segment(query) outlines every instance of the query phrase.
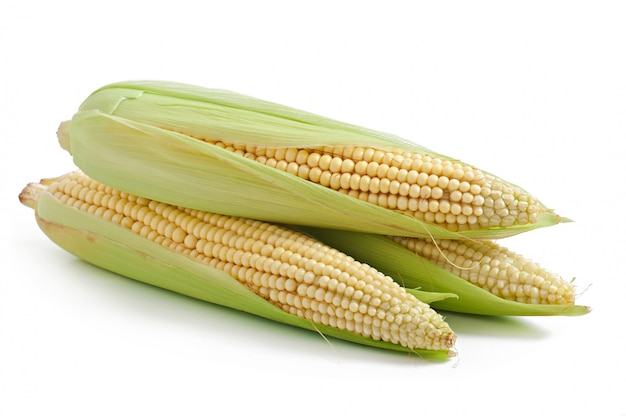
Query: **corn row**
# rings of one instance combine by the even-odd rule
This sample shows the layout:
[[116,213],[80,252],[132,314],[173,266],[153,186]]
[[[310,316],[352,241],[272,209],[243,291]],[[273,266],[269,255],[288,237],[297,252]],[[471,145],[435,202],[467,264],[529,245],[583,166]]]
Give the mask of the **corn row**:
[[454,344],[455,336],[441,316],[427,305],[409,294],[389,277],[308,236],[280,226],[253,220],[215,214],[166,204],[125,193],[99,183],[79,172],[73,172],[49,184],[48,191],[63,203],[121,226],[147,239],[212,267],[225,271],[254,292],[291,314],[377,340],[387,341],[410,348],[433,349],[448,349]]
[[392,152],[371,148],[354,147],[284,148],[279,149],[230,144],[218,141],[208,142],[268,166],[284,171],[358,199],[413,216],[418,220],[443,226],[452,231],[494,227],[508,227],[536,222],[538,214],[544,210],[535,198],[521,189],[508,184],[471,166],[417,152]]
[[392,236],[390,238],[418,255],[501,298],[521,303],[569,305],[574,304],[575,290],[573,285],[556,274],[547,270],[536,263],[492,241],[450,240],[431,240],[419,238],[407,238]]

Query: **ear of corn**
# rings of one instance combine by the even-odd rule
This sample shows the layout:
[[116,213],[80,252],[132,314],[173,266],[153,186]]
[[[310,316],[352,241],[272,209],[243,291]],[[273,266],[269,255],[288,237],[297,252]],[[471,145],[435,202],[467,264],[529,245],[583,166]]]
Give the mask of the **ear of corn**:
[[[442,358],[450,355],[456,337],[440,315],[383,274],[299,232],[263,222],[221,215],[173,206],[128,194],[97,182],[78,171],[64,176],[28,185],[20,195],[21,202],[35,210],[39,226],[51,240],[67,251],[90,263],[140,281],[210,302],[247,312],[280,322],[354,342],[392,350],[413,351],[425,357]],[[433,294],[430,301],[448,296]]]
[[537,228],[553,225],[563,220],[524,190],[493,175],[393,136],[234,93],[171,83],[138,82],[114,84],[100,89],[87,98],[69,124],[62,125],[59,136],[62,146],[72,153],[77,166],[96,179],[128,192],[178,205],[201,209],[211,206],[216,212],[276,222],[362,231],[371,233],[442,238],[500,238]]
[[560,315],[576,316],[588,313],[590,308],[575,304],[574,286],[557,275],[551,273],[537,264],[491,241],[467,240],[436,240],[420,238],[375,235],[337,230],[300,227],[304,231],[359,260],[367,263],[389,275],[400,284],[408,288],[416,287],[427,291],[455,293],[459,298],[449,298],[434,302],[432,306],[440,310],[486,315],[515,315],[519,316]]

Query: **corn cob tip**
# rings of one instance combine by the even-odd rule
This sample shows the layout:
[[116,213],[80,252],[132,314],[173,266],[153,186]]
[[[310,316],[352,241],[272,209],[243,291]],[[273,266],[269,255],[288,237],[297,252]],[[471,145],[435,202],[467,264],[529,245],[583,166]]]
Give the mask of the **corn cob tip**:
[[[23,205],[32,209],[36,209],[37,203],[41,194],[47,190],[50,185],[60,180],[67,175],[63,175],[58,177],[43,178],[38,182],[32,182],[27,184],[19,194],[19,200]],[[78,174],[81,172],[77,171],[74,173]]]
[[67,152],[71,154],[70,136],[69,132],[70,124],[70,120],[65,121],[61,122],[56,132],[58,141],[62,149],[66,150]]
[[23,205],[28,207],[32,209],[35,209],[39,196],[46,188],[45,186],[39,183],[30,183],[19,193],[19,200]]

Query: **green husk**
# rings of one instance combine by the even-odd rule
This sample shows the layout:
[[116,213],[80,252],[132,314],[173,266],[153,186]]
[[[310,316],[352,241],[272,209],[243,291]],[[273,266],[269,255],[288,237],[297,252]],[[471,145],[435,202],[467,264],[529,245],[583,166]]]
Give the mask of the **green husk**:
[[484,315],[540,316],[560,315],[565,316],[578,316],[590,312],[590,307],[579,305],[563,305],[527,304],[503,299],[477,286],[421,257],[385,236],[337,230],[306,227],[296,227],[300,230],[327,244],[332,246],[362,262],[367,263],[386,274],[407,288],[418,288],[425,291],[455,293],[459,298],[448,298],[432,302],[431,306],[437,310]]
[[419,220],[413,217],[353,198],[298,177],[261,164],[192,137],[208,137],[233,143],[260,145],[270,147],[301,147],[327,145],[352,145],[433,152],[394,136],[329,119],[284,106],[229,92],[171,83],[138,82],[115,84],[102,88],[87,98],[71,121],[60,129],[59,137],[62,144],[73,156],[75,164],[94,179],[122,190],[173,204],[206,210],[208,196],[211,200],[211,210],[222,214],[248,217],[266,221],[394,235],[445,238],[501,238],[538,228],[554,225],[565,220],[551,211],[540,214],[537,222],[532,224],[455,232]]
[[[314,331],[336,338],[373,347],[396,351],[410,352],[422,357],[437,360],[455,355],[452,351],[411,350],[388,342],[374,340],[321,324],[315,324],[305,319],[290,315],[254,293],[225,272],[210,267],[167,249],[115,224],[62,203],[44,190],[38,189],[36,198],[20,198],[24,204],[35,209],[37,222],[42,231],[57,245],[81,259],[102,268],[142,282],[205,301],[252,314],[285,324]],[[453,296],[448,294],[424,293],[424,299],[431,301]],[[421,291],[410,291],[419,297]]]

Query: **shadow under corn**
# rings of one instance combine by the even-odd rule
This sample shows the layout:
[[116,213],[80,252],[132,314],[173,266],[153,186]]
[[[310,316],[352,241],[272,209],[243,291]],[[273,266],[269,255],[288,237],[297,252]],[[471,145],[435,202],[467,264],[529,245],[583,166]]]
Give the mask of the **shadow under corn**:
[[457,334],[469,334],[485,336],[524,338],[531,338],[535,339],[542,338],[549,334],[539,326],[531,322],[532,318],[545,319],[550,317],[529,317],[507,316],[495,316],[477,315],[443,311],[441,312],[445,317],[446,321]]

